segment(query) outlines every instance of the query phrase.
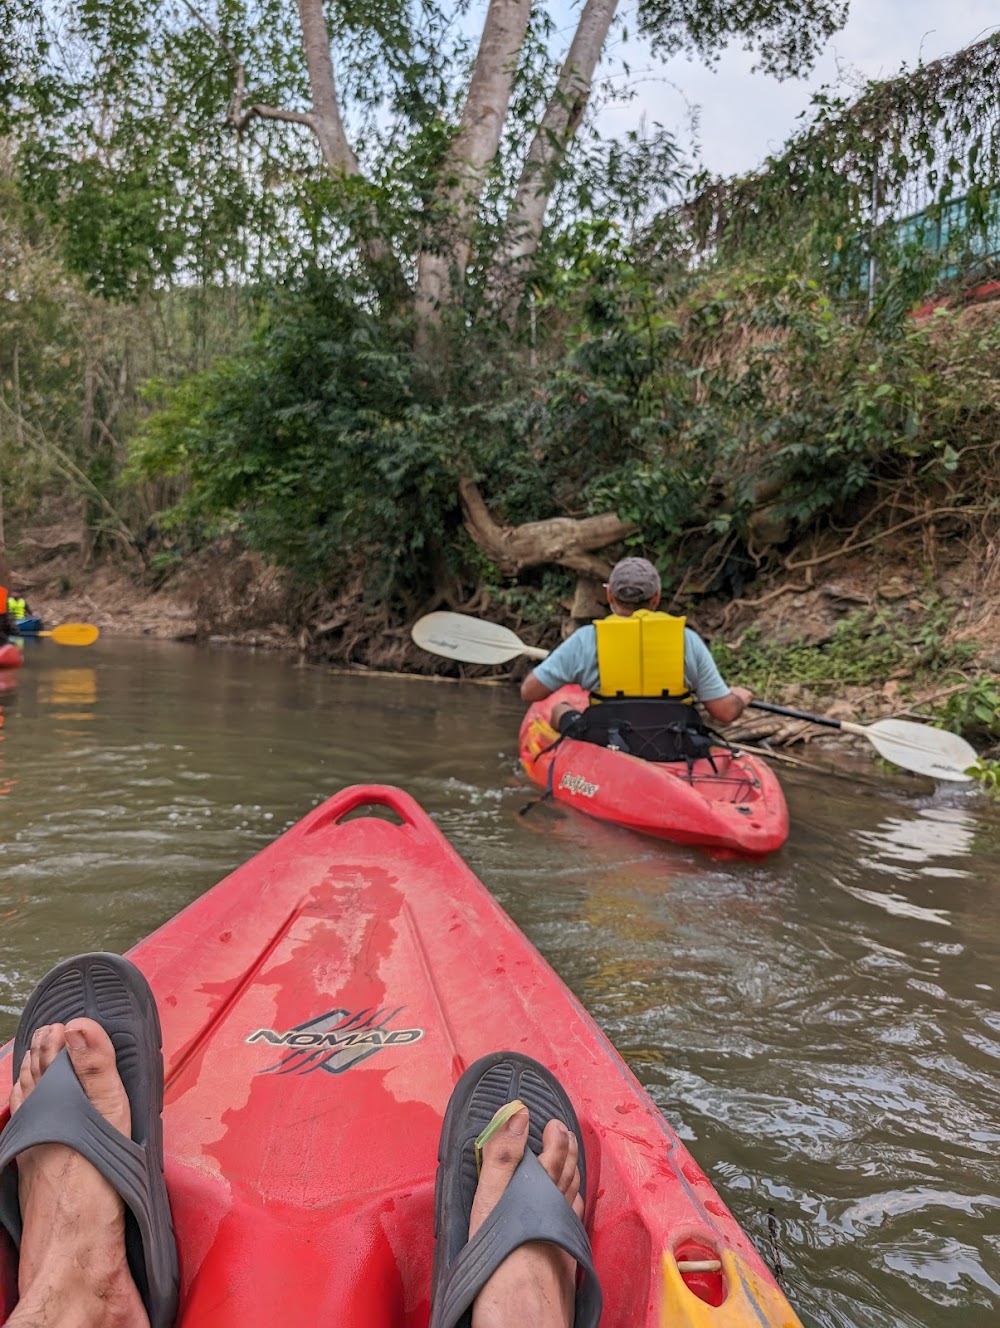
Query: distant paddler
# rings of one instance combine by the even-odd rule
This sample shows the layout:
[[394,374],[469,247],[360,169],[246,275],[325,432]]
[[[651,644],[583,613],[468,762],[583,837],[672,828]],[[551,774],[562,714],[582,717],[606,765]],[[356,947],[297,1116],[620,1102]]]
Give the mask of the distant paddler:
[[17,668],[22,662],[22,654],[12,639],[16,634],[16,624],[10,612],[9,597],[7,587],[9,580],[9,567],[4,557],[0,553],[0,668]]
[[16,633],[16,622],[13,617],[11,602],[6,583],[6,567],[0,557],[0,601],[0,646],[6,645]]
[[628,557],[614,565],[605,587],[611,615],[578,629],[530,672],[521,685],[521,698],[530,703],[541,701],[569,683],[590,692],[593,704],[583,713],[565,702],[553,707],[552,722],[561,733],[606,745],[623,745],[623,735],[644,730],[646,739],[634,753],[664,762],[709,754],[713,742],[692,702],[700,701],[713,719],[725,725],[739,718],[753,694],[743,687],[729,689],[702,638],[686,625],[685,618],[658,611],[662,593],[660,575],[646,558]]

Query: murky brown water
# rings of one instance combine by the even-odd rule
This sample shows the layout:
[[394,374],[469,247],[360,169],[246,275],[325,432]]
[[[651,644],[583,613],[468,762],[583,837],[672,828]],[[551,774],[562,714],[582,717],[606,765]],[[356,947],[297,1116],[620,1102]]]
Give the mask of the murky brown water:
[[402,784],[414,794],[609,1034],[766,1253],[766,1210],[778,1217],[789,1292],[806,1324],[855,1328],[995,1328],[1000,1315],[1000,813],[973,789],[865,785],[782,771],[794,819],[789,846],[765,863],[718,862],[696,851],[647,841],[560,810],[515,814],[529,794],[515,762],[519,702],[505,689],[328,675],[277,660],[148,643],[102,642],[85,652],[37,645],[13,692],[0,695],[6,720],[0,732],[0,1036],[7,1038],[32,984],[63,954],[89,948],[126,949],[342,784],[368,780]]

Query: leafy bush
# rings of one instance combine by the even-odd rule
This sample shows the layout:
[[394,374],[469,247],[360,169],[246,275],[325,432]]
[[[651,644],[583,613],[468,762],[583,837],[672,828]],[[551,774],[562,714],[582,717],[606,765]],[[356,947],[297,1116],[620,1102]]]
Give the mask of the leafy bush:
[[190,484],[185,501],[172,513],[172,523],[233,522],[249,545],[317,581],[339,569],[347,552],[376,547],[384,573],[406,576],[405,567],[441,531],[442,513],[455,510],[457,501],[451,459],[440,435],[429,428],[428,402],[402,327],[375,318],[344,286],[324,281],[275,302],[246,352],[176,386],[153,385],[162,402],[133,447],[133,465],[136,475],[183,474]]
[[980,759],[974,766],[970,767],[968,772],[971,776],[991,798],[1000,800],[1000,760]]
[[995,678],[980,678],[949,696],[939,715],[941,726],[956,730],[969,740],[994,741],[1000,740],[1000,685]]
[[866,609],[846,616],[837,623],[832,640],[821,645],[795,641],[786,644],[763,639],[759,629],[749,629],[736,647],[721,643],[712,648],[723,675],[761,692],[776,682],[812,684],[863,684],[904,670],[911,675],[934,672],[956,667],[967,660],[974,648],[967,643],[943,643],[942,609],[938,606],[920,623],[909,622],[900,614],[876,613]]
[[859,505],[877,485],[892,484],[955,508],[991,500],[990,445],[1000,404],[1000,321],[939,317],[858,324],[802,276],[729,270],[682,275],[673,258],[638,253],[607,226],[567,240],[559,263],[555,246],[536,292],[537,336],[528,346],[504,323],[466,317],[445,320],[433,355],[415,353],[408,321],[379,314],[376,299],[341,276],[315,275],[276,296],[247,351],[161,393],[162,404],[134,450],[136,474],[185,476],[191,487],[174,521],[224,522],[271,558],[315,581],[327,579],[363,550],[378,594],[423,593],[434,581],[428,567],[442,559],[483,576],[461,527],[456,481],[472,475],[499,518],[513,523],[613,509],[638,525],[644,545],[668,567],[709,559],[712,550],[754,547],[759,509],[767,505],[782,540],[832,520],[857,520]]

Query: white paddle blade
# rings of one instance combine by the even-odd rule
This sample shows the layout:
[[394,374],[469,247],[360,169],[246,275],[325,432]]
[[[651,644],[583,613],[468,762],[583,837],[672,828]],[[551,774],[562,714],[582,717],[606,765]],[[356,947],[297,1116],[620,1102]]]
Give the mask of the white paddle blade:
[[968,781],[972,778],[966,771],[980,759],[974,749],[958,735],[915,722],[889,718],[865,727],[865,733],[876,749],[884,758],[904,768],[941,780]]
[[429,614],[418,620],[411,629],[411,637],[417,645],[428,652],[468,663],[494,665],[507,662],[526,652],[526,647],[510,629],[467,615],[441,611]]

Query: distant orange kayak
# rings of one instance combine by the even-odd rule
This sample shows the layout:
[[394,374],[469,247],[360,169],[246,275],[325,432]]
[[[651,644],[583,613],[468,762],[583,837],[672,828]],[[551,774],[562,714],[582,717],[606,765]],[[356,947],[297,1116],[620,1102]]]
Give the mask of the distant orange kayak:
[[519,742],[521,763],[531,780],[558,800],[596,818],[612,822],[632,830],[681,843],[711,847],[752,855],[764,855],[782,846],[789,833],[789,811],[778,779],[764,761],[745,753],[734,755],[722,746],[713,753],[714,765],[706,759],[695,760],[690,770],[685,762],[655,763],[591,743],[560,737],[548,721],[555,704],[567,700],[582,710],[590,699],[579,687],[567,686],[529,708],[521,725]]
[[[482,1054],[501,1049],[524,1052],[543,1062],[563,1083],[579,1114],[590,1174],[588,1223],[606,1307],[601,1328],[792,1327],[799,1322],[757,1253],[698,1166],[590,1017],[409,796],[389,787],[346,788],[134,949],[131,956],[149,979],[160,1007],[167,1079],[164,1114],[167,1182],[180,1246],[182,1328],[239,1328],[266,1323],[288,1328],[427,1328],[433,1251],[436,1154],[443,1113],[457,1078]],[[0,1091],[6,1100],[10,1071],[9,1047],[0,1057]]]

